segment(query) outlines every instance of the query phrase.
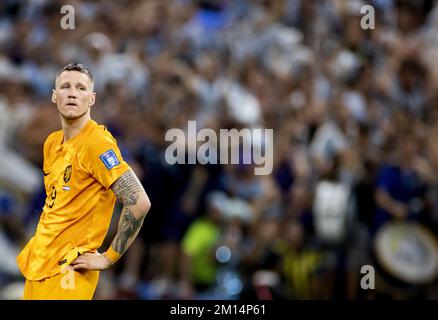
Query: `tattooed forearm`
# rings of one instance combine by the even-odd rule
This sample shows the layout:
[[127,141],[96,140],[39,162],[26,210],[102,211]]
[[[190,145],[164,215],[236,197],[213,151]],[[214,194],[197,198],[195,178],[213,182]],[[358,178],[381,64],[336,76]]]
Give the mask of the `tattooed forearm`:
[[117,234],[112,243],[112,246],[115,251],[122,255],[129,246],[131,241],[129,241],[131,238],[134,239],[143,222],[145,216],[135,217],[135,216],[130,209],[125,207],[122,213],[119,224]]
[[111,187],[117,198],[125,206],[134,205],[138,202],[139,192],[143,192],[142,186],[135,174],[130,170],[125,173],[116,180],[116,181]]
[[124,253],[134,240],[138,233],[142,225],[144,218],[150,207],[150,202],[140,182],[134,173],[130,170],[119,177],[111,187],[117,198],[123,205],[123,207],[119,223],[117,233],[111,245],[114,250],[120,254]]

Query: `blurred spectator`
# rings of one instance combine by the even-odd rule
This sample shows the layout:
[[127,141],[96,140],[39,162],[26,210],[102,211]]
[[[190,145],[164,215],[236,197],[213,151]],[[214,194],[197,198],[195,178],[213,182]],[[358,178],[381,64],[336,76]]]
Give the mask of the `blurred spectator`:
[[402,220],[413,219],[419,221],[424,221],[426,186],[419,175],[414,166],[418,151],[419,142],[414,133],[400,133],[396,138],[396,149],[393,161],[383,166],[380,171],[377,180],[376,192],[377,208],[374,225],[375,231],[389,219]]

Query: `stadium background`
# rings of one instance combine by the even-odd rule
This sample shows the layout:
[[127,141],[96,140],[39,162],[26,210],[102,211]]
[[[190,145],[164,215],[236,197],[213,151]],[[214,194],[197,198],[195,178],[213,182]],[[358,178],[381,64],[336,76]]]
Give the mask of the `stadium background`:
[[[94,74],[97,103],[92,109],[92,117],[109,128],[116,138],[125,158],[135,169],[151,199],[152,208],[145,221],[140,237],[116,267],[102,273],[95,299],[236,299],[240,298],[327,299],[389,299],[438,298],[437,280],[418,286],[393,281],[381,269],[375,290],[363,290],[359,287],[361,266],[374,263],[372,242],[385,217],[374,196],[377,190],[384,189],[400,196],[399,210],[434,233],[438,231],[438,146],[432,139],[438,136],[438,2],[430,0],[377,0],[373,1],[339,0],[183,0],[47,1],[3,0],[0,4],[0,299],[18,298],[24,284],[15,264],[15,256],[33,233],[45,200],[42,182],[42,146],[47,134],[60,128],[56,107],[49,100],[55,73],[62,66],[72,61],[84,62]],[[188,120],[197,120],[198,128],[274,128],[274,170],[270,176],[254,176],[252,165],[169,165],[164,161],[165,133],[170,128],[186,128]],[[371,3],[376,13],[375,30],[360,29],[360,7]],[[67,3],[75,9],[75,30],[62,30],[60,8]],[[339,191],[328,203],[319,196],[323,186]],[[331,208],[334,228],[324,228],[328,222],[320,215],[325,207]],[[108,246],[114,232],[114,223],[104,247]],[[404,168],[400,177],[393,173],[401,164]]]

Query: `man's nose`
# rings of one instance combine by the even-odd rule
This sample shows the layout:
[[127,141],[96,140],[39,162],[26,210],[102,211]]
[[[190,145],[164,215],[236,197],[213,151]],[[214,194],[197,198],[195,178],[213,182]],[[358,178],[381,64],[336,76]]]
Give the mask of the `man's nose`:
[[68,97],[69,99],[71,98],[76,99],[77,95],[75,90],[74,89],[70,89],[68,93]]
[[68,98],[75,98],[77,97],[77,93],[75,88],[70,88],[68,91]]

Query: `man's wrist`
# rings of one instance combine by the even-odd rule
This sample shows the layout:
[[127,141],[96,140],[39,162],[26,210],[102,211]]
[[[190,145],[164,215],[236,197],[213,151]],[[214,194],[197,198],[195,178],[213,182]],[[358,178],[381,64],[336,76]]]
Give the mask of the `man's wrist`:
[[120,259],[121,255],[121,254],[117,252],[110,246],[107,251],[103,253],[104,256],[111,264],[112,265]]

